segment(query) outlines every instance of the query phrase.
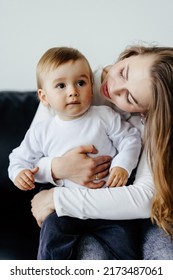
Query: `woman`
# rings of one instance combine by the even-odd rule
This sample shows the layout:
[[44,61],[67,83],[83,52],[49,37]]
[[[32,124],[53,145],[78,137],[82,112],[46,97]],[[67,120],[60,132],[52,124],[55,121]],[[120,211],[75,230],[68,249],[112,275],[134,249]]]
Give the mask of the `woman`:
[[[101,83],[100,91],[102,98],[97,96],[96,99],[97,104],[103,104],[105,99],[115,105],[120,109],[127,112],[139,113],[145,122],[144,139],[144,151],[141,157],[133,185],[121,188],[97,189],[91,189],[101,187],[104,181],[93,182],[94,179],[103,179],[110,163],[108,157],[99,157],[94,160],[88,157],[87,153],[95,153],[96,151],[93,146],[81,147],[71,151],[62,158],[46,159],[45,157],[40,163],[40,169],[44,170],[47,181],[54,183],[58,179],[68,178],[86,186],[86,190],[81,191],[71,190],[64,188],[55,188],[50,190],[46,190],[36,195],[32,202],[32,212],[40,226],[47,216],[55,210],[59,216],[72,216],[80,218],[94,218],[118,220],[147,218],[151,217],[157,226],[150,223],[149,219],[139,221],[143,234],[144,242],[143,249],[144,259],[173,259],[173,247],[169,237],[165,234],[172,235],[173,231],[172,227],[173,215],[172,217],[173,199],[173,183],[171,173],[173,169],[173,161],[172,157],[173,153],[172,142],[173,134],[172,130],[173,126],[172,118],[173,112],[173,99],[172,95],[173,87],[173,48],[152,47],[134,46],[124,51],[120,56],[118,62],[111,67],[104,69],[101,76]],[[133,116],[128,120],[139,127],[139,117]],[[130,115],[123,115],[127,119]],[[152,250],[150,245],[152,241]],[[96,83],[96,87],[100,86]],[[149,163],[147,166],[147,159]],[[153,243],[154,236],[155,243]]]

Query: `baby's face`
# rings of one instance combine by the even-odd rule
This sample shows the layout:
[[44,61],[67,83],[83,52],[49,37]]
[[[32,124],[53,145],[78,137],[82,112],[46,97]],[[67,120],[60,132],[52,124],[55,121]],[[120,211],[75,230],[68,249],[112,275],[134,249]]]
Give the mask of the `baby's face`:
[[43,103],[47,106],[51,106],[57,113],[61,119],[67,120],[74,119],[80,116],[86,112],[90,106],[92,101],[92,83],[90,75],[90,70],[87,63],[84,59],[80,59],[76,61],[71,60],[66,63],[59,66],[54,70],[50,70],[45,79],[42,92],[42,97],[44,97]]

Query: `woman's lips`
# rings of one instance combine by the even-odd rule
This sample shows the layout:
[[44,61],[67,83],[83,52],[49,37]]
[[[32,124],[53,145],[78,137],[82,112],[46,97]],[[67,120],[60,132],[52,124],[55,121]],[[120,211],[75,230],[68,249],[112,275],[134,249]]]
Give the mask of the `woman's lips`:
[[108,91],[108,86],[106,82],[105,85],[103,87],[103,92],[106,97],[110,99],[111,99],[111,98]]

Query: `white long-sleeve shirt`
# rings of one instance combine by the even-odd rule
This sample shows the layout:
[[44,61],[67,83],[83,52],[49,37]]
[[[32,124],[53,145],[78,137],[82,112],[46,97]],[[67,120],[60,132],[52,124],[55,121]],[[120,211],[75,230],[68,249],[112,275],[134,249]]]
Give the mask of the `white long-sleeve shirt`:
[[[52,158],[56,156],[60,157],[72,149],[81,145],[86,145],[93,144],[99,152],[97,155],[109,155],[113,158],[111,164],[111,168],[117,166],[121,167],[127,170],[128,174],[130,175],[133,169],[136,167],[141,149],[141,140],[139,131],[127,122],[121,120],[121,116],[108,106],[91,106],[89,110],[83,115],[77,119],[65,121],[60,119],[57,115],[45,121],[40,122],[34,126],[31,127],[26,134],[25,137],[20,146],[13,150],[9,157],[10,159],[9,172],[9,176],[12,181],[14,181],[19,172],[25,169],[29,169],[34,167],[40,158],[44,157],[48,157]],[[82,187],[68,180],[60,180],[56,185],[68,187]],[[35,181],[44,183],[46,182],[42,179],[42,172],[38,172],[35,176]]]

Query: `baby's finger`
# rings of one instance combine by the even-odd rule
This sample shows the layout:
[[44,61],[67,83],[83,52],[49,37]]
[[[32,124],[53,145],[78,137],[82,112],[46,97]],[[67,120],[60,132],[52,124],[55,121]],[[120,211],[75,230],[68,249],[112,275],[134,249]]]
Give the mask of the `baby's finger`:
[[25,180],[29,180],[28,179],[32,182],[34,182],[34,177],[33,173],[29,170],[26,170],[24,173],[25,178],[24,176]]
[[119,186],[119,179],[118,178],[114,178],[114,179],[109,186],[110,187],[115,187]]
[[110,187],[115,179],[115,177],[114,176],[110,174],[110,175],[106,183],[106,186],[109,187]]
[[39,167],[35,166],[37,167],[35,167],[31,169],[30,170],[30,171],[33,176],[39,171]]
[[126,178],[122,181],[121,186],[126,186],[128,179],[129,178]]
[[31,188],[34,188],[35,187],[34,182],[34,178],[32,174],[31,175],[29,171],[25,171],[27,172],[25,174],[24,172],[23,179],[27,185]]
[[127,179],[119,178],[115,178],[111,184],[110,187],[122,187],[126,185],[127,181]]
[[15,185],[20,189],[24,191],[28,191],[28,187],[27,189],[24,184],[22,184],[24,183],[20,181],[22,180],[19,180],[15,182]]
[[29,180],[27,176],[25,177],[24,175],[23,178],[19,178],[18,181],[18,182],[23,189],[24,190],[30,190],[34,188],[35,187],[33,183]]

